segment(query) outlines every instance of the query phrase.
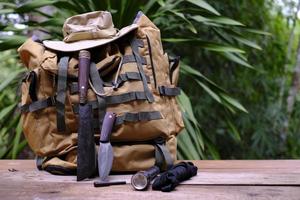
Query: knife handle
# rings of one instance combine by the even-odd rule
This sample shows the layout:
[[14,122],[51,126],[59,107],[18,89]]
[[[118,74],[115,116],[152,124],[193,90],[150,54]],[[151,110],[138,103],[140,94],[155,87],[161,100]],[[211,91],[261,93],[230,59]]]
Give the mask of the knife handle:
[[115,121],[116,115],[115,113],[111,112],[106,112],[103,122],[101,131],[100,142],[104,142],[104,143],[109,141],[112,131],[113,126]]
[[78,78],[79,86],[78,91],[79,89],[79,103],[81,104],[85,104],[87,99],[87,95],[88,83],[90,67],[90,58],[91,56],[89,51],[85,50],[81,50],[79,53],[79,65],[78,63],[79,69],[79,73]]

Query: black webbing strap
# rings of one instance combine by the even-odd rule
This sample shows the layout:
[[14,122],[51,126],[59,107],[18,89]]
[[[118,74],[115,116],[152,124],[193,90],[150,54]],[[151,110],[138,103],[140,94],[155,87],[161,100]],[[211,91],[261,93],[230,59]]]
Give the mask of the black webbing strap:
[[[118,104],[127,102],[135,100],[146,100],[146,94],[143,92],[128,92],[130,93],[125,93],[120,95],[108,96],[105,97],[105,100],[106,104]],[[98,102],[96,101],[89,101],[88,104],[92,105],[93,110],[98,108]],[[74,104],[73,107],[73,111],[76,115],[78,112],[78,104]]]
[[108,96],[105,98],[108,104],[118,104],[127,102],[135,100],[146,100],[147,98],[145,92],[128,92],[130,93],[125,93],[120,95]]
[[[124,55],[122,59],[122,64],[129,63],[135,63],[136,61],[135,57],[133,56],[135,55]],[[141,56],[141,62],[144,66],[145,64],[146,66],[147,62],[145,58]]]
[[140,75],[142,79],[144,89],[148,102],[153,102],[154,100],[154,98],[148,87],[148,86],[145,74],[143,69],[141,57],[139,53],[139,47],[138,40],[134,39],[130,40],[131,46],[133,53],[133,54],[137,63],[137,65]]
[[[130,113],[126,113],[123,115],[117,117],[115,121],[115,126],[123,124],[125,122],[131,122],[146,121],[162,119],[160,112],[156,111],[151,111],[153,112],[148,112]],[[98,119],[94,118],[93,121],[93,127],[94,129],[98,129],[99,127]]]
[[[137,80],[141,81],[141,77],[139,73],[137,72],[127,72],[123,74],[120,74],[117,81],[117,85],[119,85],[123,83],[123,82],[130,81],[137,81]],[[78,93],[78,82],[71,82],[73,83],[69,84],[70,92],[71,94],[75,94]],[[110,82],[103,82],[103,86],[110,87],[114,86],[113,85],[113,82],[109,83]],[[147,82],[150,83],[150,77],[146,75]]]
[[31,99],[33,102],[38,100],[36,90],[37,75],[36,74],[34,71],[31,71],[29,74],[28,79],[31,79],[29,87],[29,95]]
[[171,84],[175,84],[172,82],[173,78],[173,74],[177,67],[178,67],[180,59],[180,56],[178,56],[174,58],[169,58],[170,67],[169,71],[170,69],[169,77],[170,75],[169,79],[170,77]]
[[[120,84],[127,81],[133,80],[137,80],[142,81],[142,79],[139,73],[137,72],[125,72],[124,74],[120,74],[117,81],[117,84]],[[149,82],[150,84],[150,77],[146,75],[145,76],[148,84]]]
[[168,170],[169,169],[172,167],[174,162],[171,156],[169,151],[166,147],[165,142],[162,138],[157,138],[159,139],[155,140],[155,165],[161,168],[163,167],[164,161],[165,161]]
[[66,127],[65,122],[65,101],[66,97],[67,81],[67,73],[69,57],[65,56],[61,58],[58,64],[58,73],[57,92],[56,101],[57,101],[56,105],[57,121],[57,130],[58,132],[62,132],[65,131]]
[[42,109],[56,105],[56,101],[55,97],[51,96],[53,97],[48,97],[48,98],[43,100],[39,100],[29,104],[26,104],[20,107],[21,112],[23,113],[30,112],[34,112],[38,110]]
[[124,113],[124,115],[118,116],[115,121],[115,125],[120,125],[124,123],[125,122],[131,122],[146,121],[162,119],[162,116],[160,112],[156,111],[150,111],[152,112],[147,112],[129,113]]
[[135,38],[136,42],[138,46],[138,47],[143,48],[144,46],[143,40],[141,39],[139,39]]
[[[104,94],[103,81],[100,76],[95,63],[91,63],[90,68],[90,74],[91,80],[93,84],[93,86],[98,93]],[[97,96],[97,100],[98,114],[99,125],[101,125],[99,128],[101,129],[106,110],[106,102],[104,98],[98,95],[95,96]]]
[[44,158],[40,156],[36,156],[36,165],[38,169],[38,170],[42,170],[42,165],[44,161]]
[[172,88],[164,86],[160,86],[158,87],[160,95],[167,96],[175,96],[180,95],[180,88],[176,87]]

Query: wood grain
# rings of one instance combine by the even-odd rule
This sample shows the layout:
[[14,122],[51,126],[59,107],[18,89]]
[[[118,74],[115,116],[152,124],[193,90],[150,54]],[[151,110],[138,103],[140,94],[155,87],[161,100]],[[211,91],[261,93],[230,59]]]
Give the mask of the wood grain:
[[176,191],[169,193],[164,193],[155,191],[139,192],[133,190],[129,184],[131,175],[114,175],[109,177],[113,180],[126,180],[128,184],[123,186],[114,186],[102,188],[93,188],[93,180],[76,182],[76,176],[58,176],[52,175],[44,171],[37,171],[34,160],[0,160],[0,199],[93,199],[97,198],[116,199],[122,198],[127,199],[141,198],[150,199],[222,199],[295,199],[300,200],[300,160],[267,160],[256,161],[252,160],[242,161],[235,161],[230,160],[226,161],[192,161],[198,166],[199,170],[197,176],[188,181],[184,182],[176,188]]

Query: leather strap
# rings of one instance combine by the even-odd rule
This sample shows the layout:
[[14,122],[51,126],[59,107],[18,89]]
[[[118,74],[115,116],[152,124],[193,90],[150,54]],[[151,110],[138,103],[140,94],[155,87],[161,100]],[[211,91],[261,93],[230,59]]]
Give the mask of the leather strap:
[[[103,83],[104,83],[99,74],[95,63],[91,63],[90,70],[90,74],[91,80],[95,89],[98,93],[102,93],[103,94],[105,92],[103,87]],[[101,131],[101,129],[102,125],[106,110],[106,101],[103,97],[96,95],[97,97],[98,116],[99,123],[101,126],[99,127]]]
[[132,39],[130,42],[133,53],[134,56],[136,61],[139,72],[143,82],[144,89],[148,102],[152,103],[153,101],[154,103],[154,98],[152,93],[150,91],[148,87],[148,86],[145,74],[143,69],[141,57],[139,53],[139,45],[137,40],[136,39]]
[[65,131],[66,127],[65,122],[65,101],[66,97],[67,81],[67,73],[69,57],[65,56],[60,59],[58,66],[58,73],[57,92],[56,101],[57,123],[57,128],[58,132],[62,132]]
[[172,88],[164,86],[160,86],[158,87],[160,95],[167,96],[175,96],[180,95],[180,88],[176,87]]

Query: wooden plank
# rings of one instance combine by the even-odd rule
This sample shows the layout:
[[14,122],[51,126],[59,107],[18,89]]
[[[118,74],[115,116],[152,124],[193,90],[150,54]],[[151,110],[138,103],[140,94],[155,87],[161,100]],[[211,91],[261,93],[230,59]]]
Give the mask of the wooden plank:
[[[283,165],[273,165],[274,168],[263,168],[259,171],[255,170],[249,170],[248,166],[239,162],[235,162],[240,165],[238,169],[234,164],[228,165],[227,163],[231,161],[227,161],[223,164],[233,168],[225,170],[220,170],[220,168],[211,169],[206,171],[202,168],[199,169],[197,176],[188,181],[181,183],[184,184],[191,185],[195,184],[202,185],[279,185],[300,186],[300,170],[299,172],[290,168],[281,168],[294,165],[286,163]],[[52,175],[47,172],[35,170],[34,161],[8,161],[6,162],[0,161],[0,180],[5,181],[20,181],[25,183],[30,182],[42,182],[63,183],[70,182],[68,183],[76,182],[76,176],[62,176]],[[114,175],[110,176],[111,180],[125,180],[128,184],[130,183],[131,175]],[[93,180],[82,182],[84,184],[91,184]],[[197,166],[202,165],[202,162],[196,161]],[[210,161],[209,164],[217,161]],[[264,162],[269,167],[268,163]],[[295,161],[289,161],[292,163]]]
[[[300,171],[300,160],[194,160],[193,163],[202,171],[208,171],[217,169],[220,171],[228,170],[232,171],[233,169],[238,171],[241,170],[247,171],[248,170],[265,170],[266,172],[269,170],[290,170],[294,172]],[[0,160],[0,170],[6,170],[10,167],[19,167],[22,163],[22,169],[25,170],[29,169],[30,170],[36,168],[34,160]]]
[[170,193],[165,193],[158,191],[154,191],[150,190],[141,192],[135,191],[127,185],[125,186],[114,186],[102,188],[95,188],[91,185],[71,183],[60,183],[56,184],[46,183],[41,184],[36,182],[34,183],[23,184],[20,182],[13,182],[4,184],[2,181],[0,184],[0,194],[2,200],[19,199],[32,199],[36,200],[45,199],[51,200],[62,199],[62,200],[69,199],[86,199],[84,200],[93,199],[125,199],[123,200],[132,199],[156,199],[163,200],[176,199],[193,200],[197,199],[214,200],[218,199],[223,200],[234,200],[232,199],[241,200],[251,199],[260,200],[299,200],[300,195],[300,191],[298,187],[277,187],[263,186],[259,187],[251,186],[197,186],[193,185],[189,186],[181,185],[176,188],[176,190]]
[[[133,190],[129,184],[121,186],[114,186],[102,188],[94,188],[92,179],[91,181],[76,182],[75,176],[55,176],[43,171],[37,171],[34,160],[0,160],[0,199],[94,199],[98,198],[113,199],[208,199],[206,200],[220,199],[224,200],[231,199],[269,199],[300,200],[300,178],[299,161],[290,161],[286,160],[280,161],[193,161],[199,168],[198,175],[178,186],[174,192],[168,193],[164,193],[157,191],[138,192]],[[125,175],[121,176],[111,176],[112,179],[125,179],[129,182],[131,175]]]

